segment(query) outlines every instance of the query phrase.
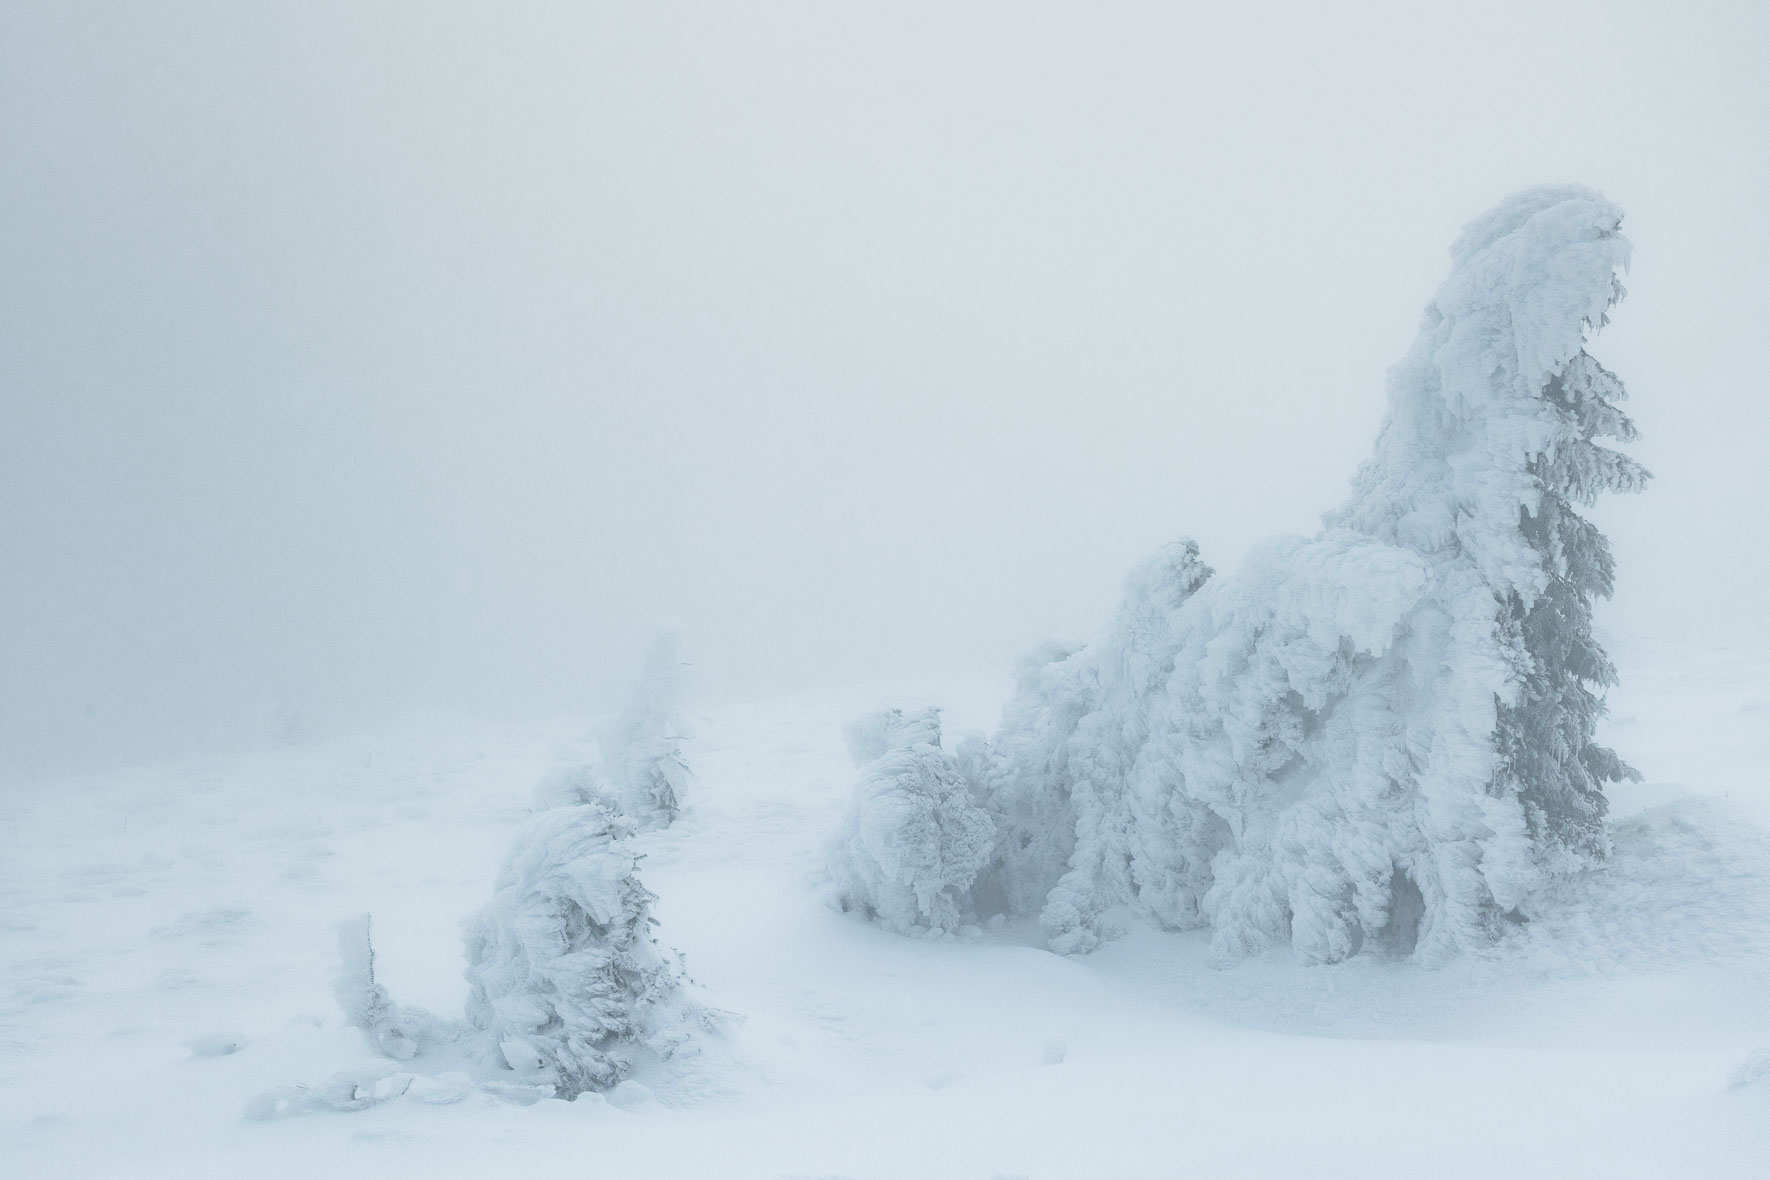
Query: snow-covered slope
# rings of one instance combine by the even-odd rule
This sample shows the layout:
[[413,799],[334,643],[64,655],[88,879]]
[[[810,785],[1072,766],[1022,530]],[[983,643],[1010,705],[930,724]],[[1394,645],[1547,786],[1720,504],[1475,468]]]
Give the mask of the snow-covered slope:
[[[459,923],[485,903],[505,847],[544,772],[583,755],[587,721],[512,726],[434,719],[368,738],[80,781],[11,785],[0,804],[0,1176],[230,1176],[1002,1177],[1752,1177],[1770,1174],[1770,1079],[1729,1088],[1729,1075],[1770,1036],[1770,660],[1634,640],[1613,645],[1624,678],[1605,737],[1647,775],[1613,791],[1616,856],[1507,947],[1432,971],[1366,956],[1332,967],[1301,967],[1282,949],[1222,971],[1209,967],[1208,936],[1135,929],[1086,958],[1044,952],[1037,930],[998,929],[975,941],[903,939],[825,906],[816,873],[855,776],[841,729],[870,708],[943,704],[947,733],[991,726],[1008,684],[886,686],[717,708],[689,749],[700,785],[676,825],[638,838],[665,941],[717,1003],[745,1019],[687,1068],[600,1096],[524,1105],[435,1081],[367,1110],[248,1120],[247,1104],[270,1087],[320,1082],[373,1056],[331,999],[339,919],[373,913],[378,977],[400,1002],[458,1014],[466,996]],[[442,1073],[455,1066],[422,1058],[399,1068]]]

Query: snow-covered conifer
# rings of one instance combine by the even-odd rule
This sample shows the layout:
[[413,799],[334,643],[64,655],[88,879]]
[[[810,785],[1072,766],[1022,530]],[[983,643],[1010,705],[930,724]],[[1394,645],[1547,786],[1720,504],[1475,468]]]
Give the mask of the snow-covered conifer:
[[[1626,396],[1621,383],[1585,350],[1624,291],[1617,276],[1630,260],[1618,206],[1580,186],[1543,186],[1517,194],[1468,226],[1452,249],[1453,272],[1429,308],[1415,347],[1391,376],[1389,412],[1372,458],[1359,472],[1350,501],[1328,520],[1420,553],[1434,575],[1436,608],[1450,617],[1456,652],[1443,689],[1458,718],[1441,726],[1474,751],[1431,750],[1418,777],[1428,802],[1428,933],[1439,943],[1459,942],[1523,906],[1549,876],[1591,864],[1607,854],[1603,787],[1634,772],[1593,738],[1615,670],[1592,633],[1592,602],[1613,592],[1614,564],[1607,539],[1577,508],[1591,506],[1601,492],[1638,491],[1649,477],[1639,464],[1595,439],[1634,440],[1637,432],[1616,404]],[[1434,908],[1454,912],[1448,927],[1431,922]],[[1438,793],[1454,782],[1461,800]]]
[[923,744],[939,747],[941,731],[938,708],[929,708],[908,713],[898,707],[860,716],[844,728],[844,736],[852,761],[857,768],[862,768],[893,750]]
[[981,750],[967,751],[961,764],[973,793],[990,815],[995,831],[992,855],[972,888],[980,913],[1036,914],[1068,868],[1077,837],[1069,762],[1070,740],[1080,719],[1095,706],[1097,693],[1090,651],[1050,642],[1023,656],[1016,670],[1015,691],[1005,706],[997,735]]
[[634,830],[630,819],[595,803],[551,808],[533,817],[519,835],[499,875],[492,900],[467,926],[468,1022],[485,1038],[491,1058],[518,1072],[520,1078],[550,1084],[563,1098],[614,1086],[642,1056],[666,1060],[694,1043],[695,1030],[709,1026],[712,1013],[690,996],[678,958],[653,939],[651,906],[655,898],[638,879],[636,858],[623,841]]
[[1121,604],[1105,636],[1087,652],[1086,675],[1092,680],[1092,708],[1078,719],[1068,743],[1067,769],[1076,838],[1065,872],[1047,895],[1040,917],[1052,949],[1065,953],[1090,949],[1099,942],[1099,917],[1107,907],[1136,900],[1140,883],[1132,878],[1132,865],[1143,866],[1143,885],[1153,890],[1170,890],[1169,882],[1152,879],[1159,858],[1136,855],[1145,840],[1159,832],[1168,818],[1159,807],[1149,810],[1129,788],[1135,781],[1152,726],[1148,704],[1172,679],[1183,633],[1178,622],[1181,609],[1214,572],[1200,560],[1196,543],[1186,537],[1166,545],[1132,570],[1125,580]]
[[[1334,961],[1371,944],[1433,958],[1491,939],[1552,878],[1605,855],[1603,784],[1631,772],[1592,738],[1614,671],[1591,633],[1592,601],[1610,593],[1614,567],[1606,540],[1577,510],[1601,492],[1638,489],[1646,472],[1594,439],[1635,436],[1617,406],[1623,387],[1584,350],[1621,290],[1616,275],[1629,256],[1617,208],[1587,188],[1528,189],[1470,225],[1453,248],[1453,271],[1429,307],[1413,350],[1390,374],[1388,416],[1350,498],[1315,539],[1281,539],[1256,551],[1236,574],[1207,582],[1194,550],[1171,547],[1130,579],[1119,619],[1101,643],[1024,673],[979,785],[998,828],[998,854],[978,891],[1021,913],[1040,911],[1055,948],[1087,949],[1102,911],[1125,902],[1174,927],[1209,923],[1218,953],[1232,957],[1284,940],[1305,960]],[[1053,880],[1054,852],[1067,867]]]
[[971,918],[970,886],[989,856],[993,826],[988,815],[971,799],[967,782],[955,759],[941,749],[938,711],[931,709],[909,714],[896,710],[863,718],[848,728],[849,745],[857,761],[868,755],[849,810],[829,849],[828,866],[838,904],[902,933],[956,932]]
[[640,677],[634,685],[625,709],[603,736],[604,771],[622,805],[643,831],[668,826],[680,813],[694,777],[683,748],[692,731],[685,708],[691,676],[689,666],[680,656],[678,637],[674,631],[663,631],[655,639]]

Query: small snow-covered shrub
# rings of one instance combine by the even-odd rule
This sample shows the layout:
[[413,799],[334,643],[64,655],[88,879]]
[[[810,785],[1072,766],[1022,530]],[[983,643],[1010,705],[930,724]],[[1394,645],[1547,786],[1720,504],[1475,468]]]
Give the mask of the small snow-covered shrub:
[[688,983],[676,956],[653,939],[651,906],[655,898],[638,879],[636,858],[623,841],[634,830],[631,820],[595,803],[552,808],[535,816],[521,832],[498,877],[493,899],[467,926],[468,1021],[484,1039],[489,1057],[528,1079],[551,1085],[562,1098],[614,1086],[640,1058],[667,1059],[693,1043],[695,1031],[711,1024],[711,1013],[687,994]]
[[871,754],[854,789],[853,801],[828,850],[828,868],[839,908],[858,912],[899,933],[955,932],[970,919],[972,882],[989,857],[993,833],[991,819],[972,799],[958,762],[940,748],[939,714],[932,709],[910,714],[896,710],[862,719],[848,728],[850,748],[857,760]]
[[659,633],[623,712],[603,735],[604,773],[623,810],[633,817],[642,831],[665,827],[677,818],[692,787],[693,773],[683,748],[692,731],[685,708],[690,684],[690,667],[680,656],[678,638],[673,631]]

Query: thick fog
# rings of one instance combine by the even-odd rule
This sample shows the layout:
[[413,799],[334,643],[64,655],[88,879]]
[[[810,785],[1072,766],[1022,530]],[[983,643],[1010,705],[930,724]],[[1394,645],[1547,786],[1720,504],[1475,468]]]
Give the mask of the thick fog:
[[368,724],[407,707],[593,713],[617,701],[657,623],[673,619],[714,694],[737,695],[907,675],[994,672],[1041,639],[1094,634],[1132,561],[1183,532],[1221,569],[1271,532],[1312,531],[1368,451],[1382,412],[1384,372],[1405,350],[1461,224],[1510,191],[1541,181],[1582,181],[1623,204],[1636,252],[1627,299],[1593,351],[1629,384],[1651,490],[1599,509],[1619,551],[1619,593],[1600,620],[1621,630],[1692,643],[1763,646],[1770,367],[1770,8],[1741,3],[1427,6],[931,5],[144,5],[7,3],[0,25],[0,771],[19,776]]

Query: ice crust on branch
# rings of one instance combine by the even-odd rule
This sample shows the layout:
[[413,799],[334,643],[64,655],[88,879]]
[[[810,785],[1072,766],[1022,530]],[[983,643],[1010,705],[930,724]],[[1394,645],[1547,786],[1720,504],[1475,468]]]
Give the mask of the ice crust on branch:
[[1122,906],[1176,929],[1208,924],[1224,961],[1284,942],[1306,961],[1336,961],[1370,946],[1431,961],[1492,940],[1555,879],[1601,861],[1608,852],[1603,785],[1634,773],[1592,738],[1615,672],[1591,631],[1592,602],[1611,593],[1615,571],[1607,540],[1579,511],[1603,492],[1639,490],[1648,473],[1596,439],[1633,440],[1621,382],[1585,352],[1587,336],[1605,323],[1629,256],[1618,207],[1583,186],[1544,186],[1515,195],[1468,226],[1452,248],[1452,272],[1428,307],[1413,348],[1388,376],[1389,407],[1373,453],[1318,536],[1270,541],[1231,575],[1214,579],[1190,542],[1171,544],[1130,576],[1119,613],[1101,641],[1080,651],[1048,650],[1027,663],[990,748],[970,761],[972,780],[996,828],[994,855],[970,891],[949,904],[1039,915],[1055,950],[1089,950],[1109,927],[1102,915]]
[[828,849],[827,866],[838,908],[859,913],[894,931],[909,934],[956,933],[971,920],[970,886],[989,856],[993,827],[989,816],[971,799],[968,784],[957,760],[941,749],[938,709],[908,713],[896,709],[858,719],[846,730],[851,754],[861,769],[849,810]]

